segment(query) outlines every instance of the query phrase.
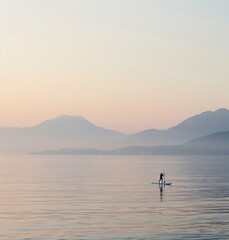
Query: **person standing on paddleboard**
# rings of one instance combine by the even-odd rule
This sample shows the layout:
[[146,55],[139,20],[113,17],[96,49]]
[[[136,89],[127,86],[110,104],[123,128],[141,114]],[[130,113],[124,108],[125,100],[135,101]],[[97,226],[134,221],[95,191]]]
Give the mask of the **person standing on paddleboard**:
[[163,183],[163,179],[164,175],[163,173],[160,174],[159,183]]

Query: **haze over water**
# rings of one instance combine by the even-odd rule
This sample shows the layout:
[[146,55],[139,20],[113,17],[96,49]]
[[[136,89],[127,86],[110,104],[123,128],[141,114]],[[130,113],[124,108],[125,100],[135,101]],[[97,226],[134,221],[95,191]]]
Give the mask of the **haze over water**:
[[[163,157],[149,156],[145,157],[115,156],[46,156],[0,155],[0,210],[1,214],[0,227],[0,239],[90,239],[94,240],[105,239],[229,239],[229,192],[228,157]],[[157,180],[161,171],[166,171],[166,181],[171,181],[174,185],[161,188],[150,183]]]

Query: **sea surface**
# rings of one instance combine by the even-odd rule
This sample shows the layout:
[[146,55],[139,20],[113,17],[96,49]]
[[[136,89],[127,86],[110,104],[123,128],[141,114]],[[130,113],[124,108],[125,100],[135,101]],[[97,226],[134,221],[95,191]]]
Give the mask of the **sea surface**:
[[[229,239],[229,156],[211,157],[181,156],[177,157],[171,156],[162,157],[154,156],[44,156],[22,155],[0,155],[0,239],[6,239],[62,240],[79,239],[86,240],[121,239],[125,240],[136,239],[155,239],[159,240],[174,239]],[[161,187],[151,182],[157,182],[161,171],[166,173],[166,181],[172,182],[172,186]]]

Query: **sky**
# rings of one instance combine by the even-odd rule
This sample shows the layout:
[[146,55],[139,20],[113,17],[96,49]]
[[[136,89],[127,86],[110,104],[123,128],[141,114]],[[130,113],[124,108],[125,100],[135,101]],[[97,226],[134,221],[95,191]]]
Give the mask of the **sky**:
[[224,0],[44,0],[0,0],[0,126],[31,126],[63,114],[82,116],[99,126],[125,133],[133,133],[147,129],[166,129],[175,125],[193,115],[209,110],[213,111],[219,108],[229,108],[229,1]]

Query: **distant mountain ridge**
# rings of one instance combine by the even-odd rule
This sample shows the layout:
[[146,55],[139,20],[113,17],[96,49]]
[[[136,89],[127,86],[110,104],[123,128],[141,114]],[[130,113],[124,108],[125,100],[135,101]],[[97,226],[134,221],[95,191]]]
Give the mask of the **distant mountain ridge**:
[[32,154],[51,155],[229,155],[229,131],[221,132],[212,134],[199,138],[193,140],[180,145],[165,145],[146,147],[148,146],[132,146],[126,147],[110,150],[88,149],[62,149],[43,151]]
[[66,148],[77,149],[99,149],[103,150],[123,148],[124,147],[141,146],[172,145],[178,144],[179,145],[194,139],[219,132],[229,131],[229,110],[225,109],[219,109],[213,112],[209,111],[190,117],[179,124],[166,130],[149,129],[135,134],[130,135],[111,130],[106,129],[95,125],[81,116],[71,116],[65,115],[57,117],[53,119],[47,120],[35,126],[22,128],[8,128],[0,127],[0,153],[23,153],[34,152],[52,149],[61,149]]
[[229,130],[229,110],[223,108],[217,110],[213,112],[211,111],[204,112],[191,117],[183,121],[179,124],[166,130],[159,130],[151,129],[140,132],[132,136],[132,141],[135,145],[140,141],[142,141],[143,145],[147,145],[176,144],[180,144],[190,140],[196,138],[207,135],[212,133],[225,131]]
[[92,137],[95,133],[97,138],[99,136],[97,135],[104,136],[109,136],[109,134],[113,136],[117,136],[119,137],[125,135],[116,131],[106,129],[95,125],[83,117],[81,116],[73,116],[63,115],[53,119],[45,121],[36,126],[28,128],[31,132],[40,134],[40,133],[54,136],[59,137],[57,136],[64,137],[62,136],[71,137],[88,137],[88,136]]
[[215,133],[205,136],[189,141],[184,144],[184,146],[187,146],[199,152],[207,151],[210,153],[214,153],[214,154],[218,153],[222,153],[229,154],[229,131],[224,131],[226,132],[219,132]]
[[19,152],[24,153],[32,151],[48,149],[53,148],[60,148],[64,146],[71,147],[80,147],[84,148],[91,147],[99,147],[104,148],[112,146],[119,146],[119,141],[126,135],[121,133],[111,130],[106,129],[95,125],[84,118],[80,116],[66,116],[66,115],[47,120],[35,126],[22,128],[0,128],[0,152],[6,153],[11,152]]

